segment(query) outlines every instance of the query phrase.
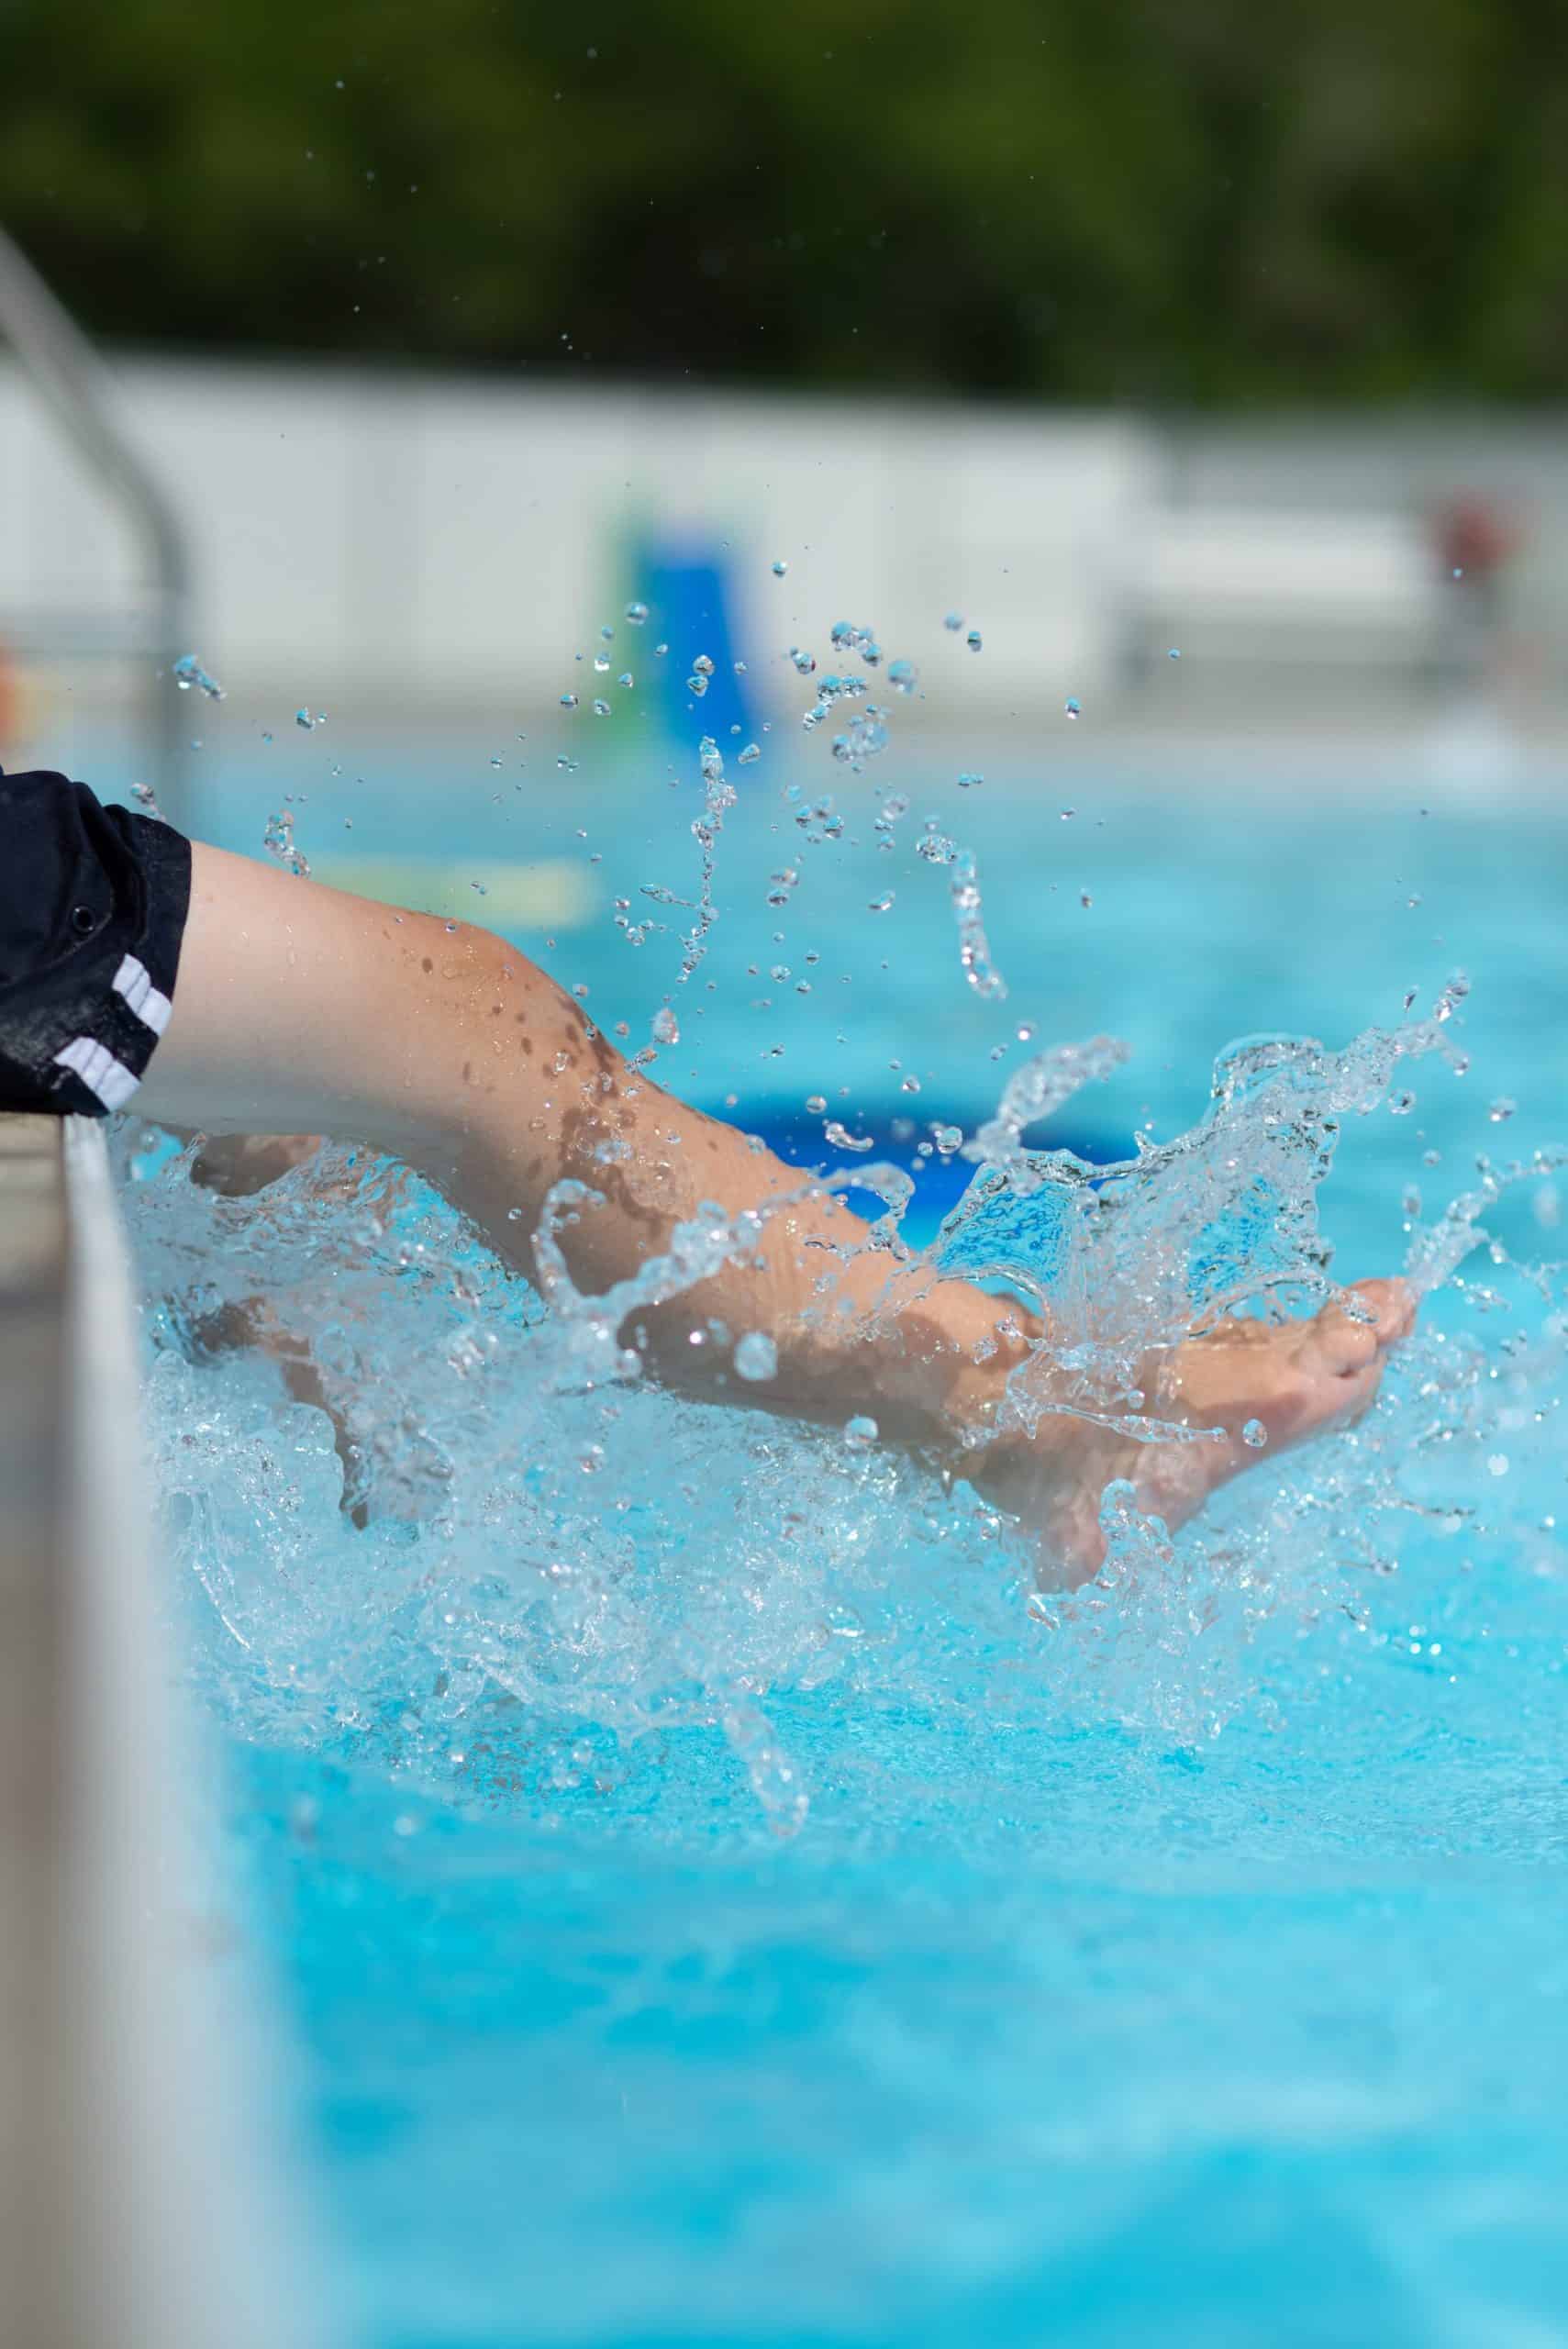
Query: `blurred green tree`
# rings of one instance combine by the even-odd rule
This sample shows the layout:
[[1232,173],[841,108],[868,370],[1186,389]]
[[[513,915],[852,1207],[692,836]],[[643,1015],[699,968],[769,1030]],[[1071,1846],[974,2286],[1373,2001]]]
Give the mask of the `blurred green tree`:
[[506,0],[232,0],[209,11],[175,0],[0,0],[0,215],[94,328],[117,339],[670,374],[1170,403],[1429,395],[1560,396],[1568,362],[1568,45],[1557,0],[800,0],[771,13],[727,0],[595,0],[583,11]]

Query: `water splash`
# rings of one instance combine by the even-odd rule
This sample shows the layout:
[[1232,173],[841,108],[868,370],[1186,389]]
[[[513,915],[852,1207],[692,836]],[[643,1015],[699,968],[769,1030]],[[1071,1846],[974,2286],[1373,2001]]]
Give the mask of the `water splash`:
[[[201,1598],[200,1666],[211,1692],[247,1732],[364,1756],[432,1784],[495,1792],[529,1753],[595,1731],[628,1742],[682,1725],[723,1735],[770,1822],[786,1832],[806,1816],[811,1773],[778,1729],[780,1700],[836,1680],[846,1722],[880,1705],[1017,1725],[1115,1720],[1185,1742],[1211,1740],[1313,1636],[1373,1626],[1369,1589],[1421,1540],[1451,1542],[1529,1493],[1531,1457],[1549,1474],[1568,1330],[1563,1269],[1503,1237],[1518,1197],[1549,1201],[1568,1149],[1494,1166],[1410,1240],[1410,1278],[1483,1314],[1512,1313],[1519,1341],[1503,1361],[1438,1320],[1406,1349],[1367,1424],[1265,1468],[1175,1541],[1114,1485],[1102,1502],[1108,1557],[1094,1585],[1067,1598],[1037,1591],[1032,1539],[957,1480],[946,1488],[862,1428],[820,1431],[663,1396],[640,1375],[635,1315],[754,1247],[766,1220],[704,1208],[607,1297],[577,1291],[565,1259],[570,1219],[599,1213],[591,1185],[557,1186],[540,1239],[540,1294],[502,1266],[414,1177],[370,1155],[328,1151],[249,1201],[195,1188],[191,1152],[147,1163],[128,1197],[153,1307],[153,1429],[173,1549]],[[1007,1390],[1018,1425],[1063,1408],[1104,1424],[1127,1416],[1146,1352],[1226,1311],[1267,1312],[1336,1294],[1316,1206],[1345,1118],[1371,1115],[1410,1055],[1451,1052],[1449,990],[1429,1015],[1329,1050],[1307,1040],[1256,1039],[1220,1057],[1208,1111],[1188,1133],[1106,1169],[1026,1143],[1029,1125],[1122,1065],[1113,1039],[1045,1051],[1014,1074],[972,1141],[939,1125],[937,1144],[975,1164],[971,1188],[925,1253],[902,1249],[905,1275],[999,1282],[1050,1315],[1055,1377],[1048,1392],[1027,1360]],[[865,1245],[895,1243],[910,1176],[859,1162],[826,1187],[873,1189],[883,1210]],[[706,1336],[753,1398],[768,1381],[766,1331]],[[1527,1542],[1551,1572],[1568,1572],[1557,1534],[1531,1521]],[[257,1328],[287,1334],[281,1354],[225,1347]],[[828,1120],[824,1140],[863,1161],[873,1144]],[[1477,1251],[1486,1281],[1456,1286]]]
[[[1268,1458],[1259,1483],[1175,1539],[1117,1481],[1100,1501],[1106,1564],[1089,1588],[1065,1598],[1040,1591],[1037,1529],[1006,1519],[951,1470],[940,1479],[898,1455],[869,1410],[818,1431],[762,1416],[779,1351],[767,1329],[694,1328],[745,1412],[673,1400],[646,1378],[637,1319],[755,1252],[771,1219],[804,1195],[870,1194],[882,1210],[862,1241],[918,1285],[962,1276],[1023,1300],[1051,1330],[1009,1375],[999,1425],[1026,1433],[1062,1416],[1140,1437],[1184,1434],[1147,1416],[1148,1356],[1225,1314],[1267,1315],[1338,1294],[1316,1207],[1345,1118],[1411,1105],[1394,1077],[1419,1053],[1464,1064],[1450,1036],[1462,978],[1422,1018],[1368,1031],[1338,1053],[1307,1039],[1252,1039],[1221,1056],[1207,1112],[1186,1135],[1106,1167],[1026,1141],[1084,1086],[1114,1077],[1127,1048],[1106,1036],[1041,1051],[1013,1073],[972,1136],[938,1119],[917,1152],[973,1166],[971,1186],[923,1252],[902,1237],[913,1181],[810,1095],[827,1147],[855,1162],[749,1215],[704,1205],[608,1293],[584,1293],[572,1279],[570,1233],[604,1208],[593,1183],[557,1183],[536,1236],[537,1291],[506,1269],[415,1178],[365,1154],[328,1151],[249,1203],[195,1188],[187,1152],[132,1188],[151,1294],[153,1424],[174,1550],[205,1603],[203,1671],[245,1733],[302,1741],[495,1799],[517,1779],[519,1756],[595,1735],[631,1742],[678,1726],[719,1732],[769,1822],[789,1833],[808,1815],[810,1772],[778,1728],[793,1699],[837,1680],[849,1720],[868,1706],[1030,1726],[1115,1720],[1196,1744],[1252,1701],[1279,1628],[1371,1620],[1344,1567],[1392,1573],[1410,1525],[1445,1540],[1477,1523],[1478,1454],[1490,1486],[1510,1492],[1530,1433],[1498,1420],[1557,1375],[1568,1333],[1561,1267],[1513,1256],[1493,1226],[1568,1163],[1552,1152],[1493,1169],[1423,1227],[1411,1208],[1410,1282],[1501,1312],[1522,1288],[1536,1318],[1507,1374],[1440,1329],[1409,1348],[1373,1420],[1315,1453],[1309,1471]],[[916,667],[847,620],[829,632],[837,671],[794,646],[792,670],[814,680],[806,733],[833,719],[832,758],[857,774],[889,745],[874,676],[912,696]],[[717,846],[735,795],[716,740],[702,739],[695,897],[644,882],[643,896],[687,914],[677,985],[699,968],[715,922]],[[1006,996],[985,933],[976,859],[929,816],[914,848],[946,873],[967,986],[986,1001]],[[806,847],[842,841],[845,814],[792,782],[783,800]],[[288,808],[268,822],[268,853],[305,874]],[[910,803],[902,792],[881,798],[873,835],[890,850]],[[651,1017],[653,1047],[678,1045],[681,1023],[668,1000]],[[802,876],[782,863],[768,879],[767,904],[789,905]],[[660,928],[617,899],[616,920],[634,945]],[[842,1252],[824,1251],[820,1300],[828,1312]],[[686,684],[700,700],[716,665],[699,653]]]
[[295,818],[292,808],[286,807],[270,816],[263,830],[262,845],[267,853],[296,877],[309,877],[311,869],[308,860],[295,841]]
[[685,985],[705,957],[708,935],[717,917],[713,893],[717,841],[726,814],[736,803],[736,792],[726,777],[722,755],[713,737],[703,737],[698,755],[704,787],[704,814],[692,822],[691,830],[699,849],[700,872],[696,918],[683,944],[678,983]]
[[984,998],[999,1000],[1006,997],[1006,984],[994,963],[984,921],[984,912],[975,859],[970,851],[960,851],[954,854],[951,896],[959,934],[961,965],[971,986]]

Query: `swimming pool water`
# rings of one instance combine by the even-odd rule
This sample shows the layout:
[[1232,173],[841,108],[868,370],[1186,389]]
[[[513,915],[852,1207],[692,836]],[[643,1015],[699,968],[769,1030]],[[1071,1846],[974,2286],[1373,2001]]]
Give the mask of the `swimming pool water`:
[[[1042,1626],[1016,1553],[903,1473],[647,1397],[628,1403],[623,1458],[579,1474],[580,1406],[513,1379],[493,1408],[460,1347],[487,1327],[518,1364],[541,1339],[518,1296],[417,1197],[395,1201],[385,1223],[439,1269],[406,1271],[395,1379],[442,1443],[491,1446],[461,1491],[415,1492],[406,1523],[361,1534],[339,1513],[329,1435],[254,1363],[188,1364],[161,1301],[153,1409],[193,1677],[223,1740],[234,1833],[233,1909],[279,1979],[354,2339],[384,2349],[723,2344],[1544,2343],[1568,2329],[1568,1690],[1556,1192],[1542,1178],[1488,1215],[1509,1260],[1470,1260],[1425,1318],[1482,1365],[1435,1453],[1413,1375],[1355,1441],[1357,1507],[1316,1545],[1299,1508],[1352,1441],[1250,1478],[1176,1555]],[[1567,1136],[1568,976],[1559,946],[1568,822],[1548,799],[1514,810],[1444,796],[1422,774],[1260,773],[1245,787],[1102,768],[1075,746],[1073,766],[1006,764],[963,795],[935,763],[834,785],[845,809],[908,789],[901,847],[802,845],[774,775],[746,786],[719,846],[717,928],[670,1081],[763,1123],[821,1094],[908,1156],[929,1119],[982,1116],[1028,1049],[1106,1030],[1134,1048],[1122,1075],[1072,1105],[1063,1130],[1106,1155],[1144,1124],[1167,1139],[1201,1114],[1211,1059],[1237,1033],[1310,1032],[1338,1046],[1464,968],[1467,1074],[1414,1063],[1409,1108],[1351,1119],[1320,1207],[1344,1275],[1390,1268],[1476,1168]],[[674,941],[624,942],[612,898],[691,880],[693,788],[641,770],[561,776],[495,804],[487,751],[448,745],[339,779],[310,774],[297,831],[320,867],[344,814],[385,853],[575,859],[599,910],[529,946],[639,1037],[671,982]],[[161,1180],[131,1193],[154,1299],[180,1291],[216,1244],[282,1264],[341,1221],[332,1278],[356,1295],[365,1205],[192,1204]],[[928,807],[975,850],[1006,1006],[979,1003],[960,973],[945,876],[909,852]],[[605,1561],[595,1640],[572,1646],[519,1532],[576,1481],[583,1556]],[[212,829],[251,848],[277,795],[259,757],[212,786]],[[802,872],[786,909],[766,906],[766,877],[785,860]],[[810,1802],[803,1824],[778,1800],[780,1757]],[[419,787],[448,784],[434,828]]]

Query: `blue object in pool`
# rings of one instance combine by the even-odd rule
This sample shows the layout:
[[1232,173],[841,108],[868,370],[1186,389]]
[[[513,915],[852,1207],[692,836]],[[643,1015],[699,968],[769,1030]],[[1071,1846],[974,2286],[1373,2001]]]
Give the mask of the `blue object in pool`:
[[[665,731],[684,745],[698,732],[713,736],[733,770],[739,751],[757,731],[751,697],[735,664],[741,655],[732,616],[732,595],[726,571],[718,556],[655,543],[636,565],[640,592],[651,608],[634,664],[655,685]],[[705,656],[714,663],[705,696],[695,698],[688,685],[695,660]],[[662,658],[653,658],[653,644],[664,640],[670,649]]]
[[[932,1122],[956,1123],[968,1135],[991,1111],[934,1111],[928,1103],[918,1122],[903,1110],[875,1109],[855,1116],[847,1126],[855,1140],[870,1141],[870,1150],[854,1152],[824,1139],[825,1116],[790,1114],[769,1103],[757,1109],[736,1108],[729,1113],[743,1130],[759,1136],[787,1164],[830,1173],[871,1163],[889,1163],[912,1172],[916,1188],[900,1227],[906,1238],[924,1243],[964,1194],[976,1169],[958,1153],[917,1156],[918,1143],[929,1141]],[[1132,1140],[1065,1126],[1058,1119],[1031,1132],[1031,1147],[1066,1151],[1092,1164],[1107,1164],[1132,1155]],[[857,1211],[878,1217],[885,1211],[884,1201],[873,1193],[851,1187],[843,1196]]]

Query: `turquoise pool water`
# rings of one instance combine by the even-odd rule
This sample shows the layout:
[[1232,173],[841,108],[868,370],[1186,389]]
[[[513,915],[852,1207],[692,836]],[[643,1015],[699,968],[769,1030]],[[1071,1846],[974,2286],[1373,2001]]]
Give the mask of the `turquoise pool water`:
[[[553,1391],[552,1340],[527,1300],[428,1198],[341,1162],[247,1204],[215,1205],[167,1169],[131,1194],[151,1301],[154,1425],[191,1676],[224,1744],[238,1921],[276,1974],[297,2049],[299,2102],[354,2340],[384,2349],[720,2344],[1542,2344],[1568,2329],[1568,1612],[1557,1187],[1521,1178],[1481,1219],[1495,1237],[1429,1300],[1423,1340],[1362,1432],[1259,1471],[1168,1555],[1134,1538],[1099,1591],[1040,1615],[1018,1544],[966,1499],[828,1441],[632,1395],[606,1435],[597,1397]],[[684,998],[673,1083],[773,1130],[817,1094],[908,1164],[932,1120],[974,1125],[1031,1051],[1104,1030],[1132,1047],[1126,1069],[1068,1107],[1056,1135],[1098,1159],[1195,1125],[1220,1048],[1259,1031],[1349,1041],[1426,1008],[1456,968],[1473,990],[1446,1032],[1471,1061],[1411,1060],[1345,1132],[1318,1206],[1342,1277],[1396,1266],[1478,1173],[1568,1136],[1568,973],[1560,944],[1568,822],[1547,797],[1513,809],[1446,797],[1418,772],[1297,758],[1221,774],[1100,766],[1077,737],[1032,761],[899,759],[862,780],[768,746],[724,826],[710,957]],[[484,919],[511,858],[570,863],[574,921],[511,925],[604,1019],[644,1036],[678,959],[668,933],[628,946],[613,901],[675,921],[641,885],[691,894],[695,762],[673,788],[662,761],[519,773],[484,741],[361,759],[312,738],[230,755],[208,788],[209,829],[249,849],[289,788],[307,855],[439,856]],[[189,1359],[201,1315],[258,1287],[306,1318],[325,1370],[402,1433],[385,1473],[398,1500],[360,1531],[343,1516],[329,1431],[253,1361]],[[975,853],[1005,1005],[965,985],[944,868],[912,852],[928,813]],[[806,841],[789,782],[835,790],[847,836]],[[907,1230],[929,1233],[952,1186],[937,1161],[919,1174]],[[886,852],[873,828],[878,789],[911,798]]]

